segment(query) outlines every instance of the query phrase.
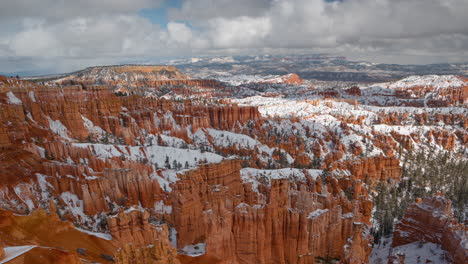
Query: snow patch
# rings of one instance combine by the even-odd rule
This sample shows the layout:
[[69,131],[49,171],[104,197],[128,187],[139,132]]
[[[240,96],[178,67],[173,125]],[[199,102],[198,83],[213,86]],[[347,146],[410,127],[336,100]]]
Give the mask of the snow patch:
[[71,140],[71,139],[68,135],[68,131],[66,127],[62,124],[60,120],[53,120],[49,117],[47,117],[49,124],[50,129],[55,133],[61,137],[66,139]]
[[5,258],[1,260],[0,259],[0,264],[6,263],[24,254],[37,246],[33,245],[27,245],[25,246],[20,246],[6,247],[4,248],[5,252]]
[[76,195],[69,192],[65,192],[60,195],[66,206],[74,216],[78,219],[86,219],[87,217],[84,212],[83,210],[84,208],[83,201],[79,199]]
[[87,129],[89,133],[96,135],[101,135],[105,134],[105,131],[101,128],[99,126],[95,126],[93,122],[82,115],[81,116],[82,120],[84,121],[84,125],[86,129]]
[[11,91],[6,94],[7,96],[8,102],[11,104],[21,105],[22,103],[22,101],[18,98],[17,98]]
[[329,211],[328,209],[318,209],[308,214],[307,218],[310,219],[314,219]]
[[195,257],[203,255],[206,253],[206,243],[204,242],[202,243],[200,243],[192,245],[187,245],[183,247],[180,251],[181,254],[190,256]]
[[432,243],[413,242],[413,243],[408,244],[396,247],[392,249],[392,255],[395,256],[401,255],[405,255],[405,264],[422,263],[430,263],[447,264],[452,263],[445,257],[449,254],[444,250],[442,249],[440,245]]
[[398,88],[404,88],[417,87],[415,86],[422,87],[427,87],[427,86],[436,88],[440,89],[441,88],[443,89],[451,87],[459,87],[467,84],[462,80],[456,76],[452,75],[425,75],[423,76],[410,76],[396,82],[388,84],[388,87],[393,89]]
[[35,94],[34,91],[29,91],[28,96],[29,94],[30,99],[34,102],[36,102]]
[[76,227],[74,228],[79,231],[96,237],[106,240],[112,240],[112,236],[110,234],[95,232],[90,231]]
[[155,203],[155,212],[158,214],[170,214],[172,211],[172,206],[163,204],[165,202],[161,200],[156,202]]
[[288,168],[282,169],[266,170],[251,168],[244,168],[240,170],[241,178],[244,183],[252,183],[252,189],[258,193],[258,184],[266,184],[270,186],[271,180],[278,179],[289,179],[293,181],[306,181],[306,174],[311,177],[314,181],[322,174],[323,170],[309,169],[304,169]]

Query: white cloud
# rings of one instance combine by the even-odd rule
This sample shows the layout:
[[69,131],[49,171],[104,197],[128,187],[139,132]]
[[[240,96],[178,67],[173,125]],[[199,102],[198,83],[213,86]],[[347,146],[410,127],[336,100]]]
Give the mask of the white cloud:
[[351,56],[407,63],[415,62],[458,61],[468,60],[468,15],[468,0],[347,0],[332,2],[321,0],[241,0],[237,1],[219,0],[185,0],[180,9],[170,9],[168,16],[171,20],[167,25],[158,25],[138,15],[139,10],[158,6],[162,0],[110,0],[96,1],[92,0],[74,1],[47,0],[41,1],[18,0],[14,1],[0,0],[2,6],[0,13],[0,71],[5,71],[9,67],[17,68],[51,66],[56,65],[58,72],[84,65],[112,63],[162,56],[266,52],[328,52]]
[[186,25],[184,23],[170,22],[167,24],[167,28],[170,39],[174,40],[175,42],[184,44],[188,44],[189,42],[192,38],[192,32],[190,28]]
[[218,18],[211,21],[209,30],[211,39],[214,47],[217,48],[252,48],[262,46],[266,38],[272,32],[270,17],[249,18],[251,17],[240,17],[235,19],[230,19]]
[[112,14],[132,14],[144,8],[154,8],[159,7],[163,0],[39,0],[0,0],[0,19],[23,17],[43,18],[52,19],[65,19],[78,16],[96,16]]
[[262,15],[269,10],[272,0],[184,0],[180,9],[172,8],[168,11],[170,20],[187,20],[196,23],[201,23],[218,18],[233,18],[245,16],[254,17]]

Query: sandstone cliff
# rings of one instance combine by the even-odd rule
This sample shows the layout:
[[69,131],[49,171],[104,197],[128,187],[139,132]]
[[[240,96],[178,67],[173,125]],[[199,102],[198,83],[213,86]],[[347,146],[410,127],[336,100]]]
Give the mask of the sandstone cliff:
[[419,200],[408,208],[403,219],[396,225],[392,246],[395,247],[418,241],[427,243],[428,242],[441,245],[443,249],[447,251],[450,255],[450,259],[455,263],[466,263],[468,260],[468,250],[466,247],[468,240],[468,229],[466,225],[459,223],[453,218],[453,214],[451,210],[451,201],[441,196],[437,196],[432,198],[425,198]]

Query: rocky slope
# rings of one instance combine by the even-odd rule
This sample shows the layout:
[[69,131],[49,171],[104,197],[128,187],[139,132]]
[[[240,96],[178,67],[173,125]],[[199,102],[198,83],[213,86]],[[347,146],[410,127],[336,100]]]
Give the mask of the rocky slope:
[[[405,245],[415,242],[438,244],[448,253],[446,257],[454,263],[466,263],[468,260],[468,228],[464,225],[459,223],[453,218],[453,214],[451,210],[451,201],[441,196],[437,196],[432,198],[419,199],[412,205],[408,208],[403,219],[397,224],[394,234],[392,247],[395,248]],[[394,259],[404,263],[405,255],[398,253],[399,249],[392,253]],[[421,261],[425,261],[423,258]]]
[[[311,87],[289,74],[290,83],[262,83],[234,87],[218,81],[189,79],[173,67],[139,66],[113,66],[91,68],[51,82],[42,84],[0,77],[0,204],[2,211],[0,218],[0,245],[15,263],[33,263],[42,255],[51,263],[89,261],[127,263],[311,263],[337,261],[341,263],[367,263],[372,248],[373,208],[372,196],[379,184],[393,186],[402,180],[402,163],[404,155],[413,151],[445,153],[455,160],[465,159],[468,141],[466,108],[458,102],[451,108],[390,107],[365,104],[366,93],[359,88],[342,89],[336,93]],[[58,239],[54,240],[44,234],[30,235],[37,229],[46,230],[55,226]],[[256,96],[243,96],[253,88]],[[393,100],[401,100],[395,95],[388,95]],[[306,91],[301,94],[290,95],[295,91]],[[345,94],[359,98],[335,96]],[[67,244],[66,239],[80,242]]]
[[97,84],[114,86],[121,85],[131,85],[133,86],[146,85],[150,84],[150,82],[170,80],[181,80],[188,79],[188,77],[179,71],[176,67],[170,66],[156,66],[125,65],[121,66],[112,66],[92,67],[72,74],[63,78],[53,81],[60,84],[72,84],[81,83],[87,85],[93,85]]

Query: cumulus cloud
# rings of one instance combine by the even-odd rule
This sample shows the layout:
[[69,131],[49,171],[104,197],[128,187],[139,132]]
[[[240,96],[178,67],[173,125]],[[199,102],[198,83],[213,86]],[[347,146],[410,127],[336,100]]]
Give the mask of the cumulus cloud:
[[271,22],[269,17],[260,17],[256,18],[244,17],[245,16],[233,19],[218,18],[210,21],[210,25],[209,30],[211,39],[214,47],[219,48],[252,48],[262,46],[266,38],[271,32]]
[[[312,51],[339,52],[348,56],[357,52],[362,55],[369,53],[393,54],[400,58],[407,56],[419,56],[434,57],[442,52],[447,56],[445,61],[458,60],[467,60],[468,17],[464,13],[468,8],[468,2],[463,0],[347,0],[331,2],[326,2],[322,0],[277,0],[270,3],[269,9],[261,15],[248,19],[241,17],[236,17],[225,19],[208,19],[214,26],[210,28],[214,38],[213,44],[219,44],[220,40],[215,38],[220,35],[235,47],[251,46],[256,47],[261,46],[272,49],[308,49]],[[242,38],[238,38],[239,32],[250,32],[256,30],[256,34],[245,33]],[[263,21],[260,27],[258,21]],[[224,47],[227,42],[222,42]]]
[[168,12],[169,18],[173,20],[188,20],[194,23],[202,23],[212,19],[223,18],[229,19],[243,16],[254,17],[262,15],[269,9],[273,0],[195,0],[185,0],[180,8],[170,8]]
[[20,56],[31,57],[35,56],[48,57],[73,57],[118,56],[125,52],[126,55],[139,55],[151,51],[152,47],[157,48],[157,46],[151,46],[150,43],[161,43],[159,26],[155,25],[144,19],[136,16],[131,16],[119,15],[121,16],[103,17],[81,17],[65,20],[63,22],[51,24],[46,23],[42,20],[35,21],[35,23],[29,22],[27,26],[11,38],[9,44],[15,56]]
[[192,38],[192,32],[191,30],[186,24],[182,23],[172,22],[167,23],[167,27],[170,39],[174,40],[176,43],[187,44]]
[[[67,69],[93,63],[115,63],[161,56],[250,53],[267,52],[271,53],[318,52],[336,53],[353,57],[389,62],[414,63],[464,61],[468,59],[468,17],[465,13],[468,8],[468,0],[349,0],[335,1],[313,0],[240,0],[236,1],[220,0],[184,0],[179,8],[169,8],[167,25],[158,25],[139,15],[140,9],[160,7],[163,0],[95,0],[72,1],[51,0],[37,1],[18,0],[14,1],[1,0],[0,15],[0,72],[28,60],[29,66],[44,63]],[[12,57],[16,63],[11,63]]]
[[164,0],[77,0],[42,0],[38,1],[24,0],[0,0],[1,9],[0,10],[0,19],[23,17],[36,17],[48,19],[64,19],[79,16],[96,16],[108,14],[129,14],[137,12],[144,8],[157,8]]

